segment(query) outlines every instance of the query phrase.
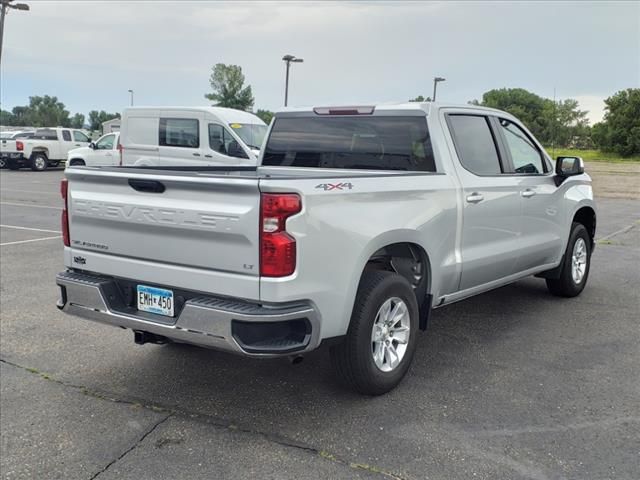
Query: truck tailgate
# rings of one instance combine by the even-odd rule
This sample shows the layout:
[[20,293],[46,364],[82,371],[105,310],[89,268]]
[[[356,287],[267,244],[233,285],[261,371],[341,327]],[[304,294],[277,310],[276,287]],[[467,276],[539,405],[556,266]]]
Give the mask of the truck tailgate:
[[67,170],[69,219],[71,254],[68,258],[69,266],[132,279],[203,291],[258,299],[259,291],[259,220],[260,198],[257,178],[253,172],[243,172],[237,176],[199,174],[195,172],[159,172],[155,170],[152,175],[139,170],[75,168]]

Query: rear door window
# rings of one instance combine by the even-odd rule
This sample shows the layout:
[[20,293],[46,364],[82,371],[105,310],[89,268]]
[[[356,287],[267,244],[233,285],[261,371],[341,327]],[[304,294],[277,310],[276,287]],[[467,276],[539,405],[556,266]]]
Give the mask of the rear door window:
[[200,144],[199,135],[199,121],[196,119],[174,118],[160,118],[159,127],[159,145],[164,146],[168,146],[190,148],[199,148]]
[[465,115],[451,114],[446,118],[452,135],[457,153],[461,163],[465,169],[477,175],[485,176],[498,175],[502,173],[502,169],[497,146],[490,127],[488,118],[480,115]]
[[266,145],[262,164],[268,166],[285,166],[357,169],[423,171],[432,172],[436,171],[431,141],[425,116],[350,116],[334,117],[309,116],[293,118],[276,118]]
[[69,130],[63,130],[62,132],[62,136],[64,141],[71,141],[71,134]]

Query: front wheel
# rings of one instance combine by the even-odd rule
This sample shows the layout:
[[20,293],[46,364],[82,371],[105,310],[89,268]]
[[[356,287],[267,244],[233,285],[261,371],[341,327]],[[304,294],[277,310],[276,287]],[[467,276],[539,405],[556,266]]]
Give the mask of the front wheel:
[[547,279],[546,282],[548,289],[553,295],[567,297],[574,297],[580,294],[586,285],[590,269],[591,251],[591,239],[584,225],[577,223],[573,223],[559,278]]
[[331,353],[332,364],[339,378],[350,387],[363,394],[372,395],[384,394],[397,386],[403,378],[408,370],[416,348],[419,309],[413,289],[405,278],[393,272],[383,271],[369,271],[364,274],[359,287],[347,335],[342,343],[332,348]]
[[48,159],[44,153],[37,153],[32,156],[31,161],[31,169],[34,171],[43,171],[47,169],[48,165]]

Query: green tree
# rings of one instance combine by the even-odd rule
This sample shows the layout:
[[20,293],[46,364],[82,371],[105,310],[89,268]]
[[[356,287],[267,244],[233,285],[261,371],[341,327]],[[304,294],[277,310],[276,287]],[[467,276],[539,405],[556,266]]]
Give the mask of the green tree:
[[115,118],[120,118],[120,113],[109,113],[103,110],[97,111],[98,110],[93,110],[89,112],[89,120],[90,130],[95,131],[99,131],[102,127],[102,123]]
[[271,111],[262,109],[258,109],[256,113],[256,117],[257,116],[268,125],[269,125],[274,115],[275,114]]
[[35,126],[28,124],[29,118],[28,119],[29,113],[29,107],[25,106],[17,106],[12,109],[12,112],[14,121],[13,126]]
[[54,127],[59,126],[68,127],[70,123],[69,112],[56,96],[43,95],[45,96],[35,96],[29,97],[29,105],[25,116],[26,122],[25,124],[36,127]]
[[640,88],[630,88],[618,92],[605,100],[605,115],[603,121],[593,126],[593,139],[597,146],[603,150],[617,153],[622,156],[629,156],[640,153]]
[[474,100],[468,103],[480,105],[507,111],[523,122],[540,142],[547,145],[551,144],[565,146],[569,145],[575,137],[588,136],[590,131],[586,116],[588,112],[580,110],[578,102],[572,98],[556,102],[540,96],[521,88],[504,88],[487,91],[483,94],[482,101]]
[[544,126],[542,130],[539,134],[539,138],[543,143],[557,145],[566,147],[575,143],[574,139],[589,137],[590,133],[590,128],[588,124],[587,111],[580,110],[578,101],[573,99],[560,100],[554,103],[552,100],[545,99],[543,111]]
[[15,117],[12,112],[0,109],[0,125],[7,126],[12,126],[16,125],[15,122]]
[[81,129],[84,125],[85,117],[83,114],[77,113],[71,118],[70,123],[70,127],[75,128]]
[[218,63],[212,69],[212,73],[210,77],[210,83],[213,93],[204,94],[204,97],[214,102],[215,106],[231,108],[247,111],[251,110],[254,104],[254,99],[250,85],[244,86],[245,78],[242,72],[242,68],[237,65],[229,65]]
[[410,102],[431,102],[431,98],[429,97],[425,97],[421,95],[419,95],[413,99],[407,100]]
[[473,101],[471,103],[506,111],[515,116],[526,125],[529,129],[541,142],[545,143],[543,136],[548,118],[543,115],[543,111],[545,107],[545,99],[533,93],[521,88],[503,88],[488,91],[483,94],[481,102]]

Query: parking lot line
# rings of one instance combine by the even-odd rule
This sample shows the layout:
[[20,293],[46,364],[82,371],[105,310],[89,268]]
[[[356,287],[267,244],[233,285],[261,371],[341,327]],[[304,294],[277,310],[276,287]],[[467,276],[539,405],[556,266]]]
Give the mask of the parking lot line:
[[1,205],[20,206],[37,208],[52,209],[61,210],[61,207],[46,206],[22,203],[8,202],[0,202],[0,206]]
[[61,232],[56,230],[56,231],[52,230],[36,228],[25,227],[9,225],[0,224],[0,227],[15,229],[33,231],[43,232],[50,233],[55,233],[60,234]]
[[61,195],[57,192],[37,191],[30,190],[14,189],[2,188],[2,191],[12,192],[25,193],[29,193],[39,195],[44,195],[42,194],[49,195]]
[[56,236],[47,237],[34,239],[25,240],[10,242],[0,243],[0,246],[6,246],[19,244],[35,242],[54,239],[58,239],[62,238],[61,234]]

